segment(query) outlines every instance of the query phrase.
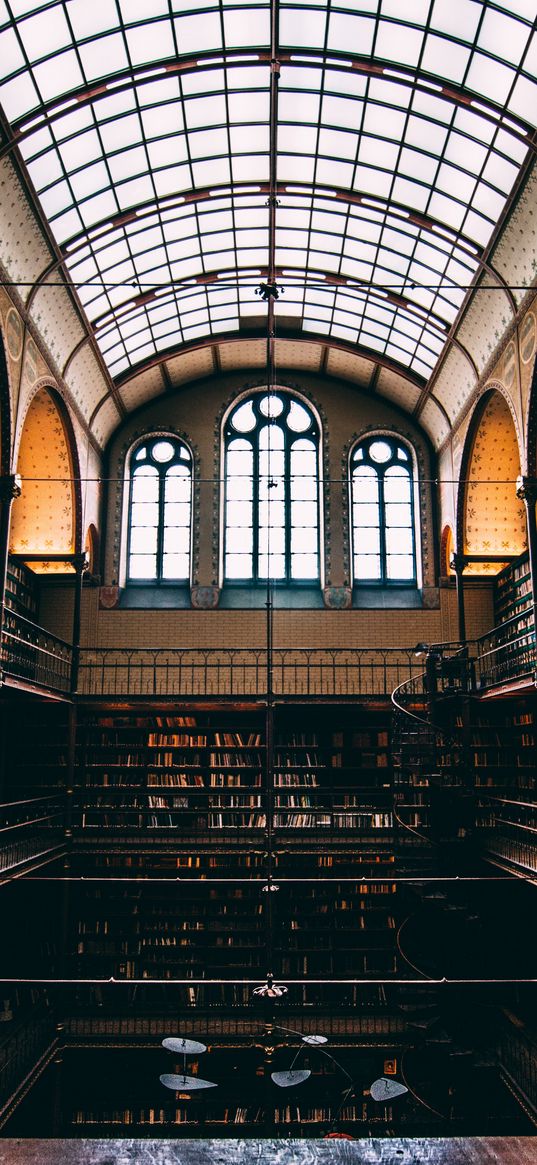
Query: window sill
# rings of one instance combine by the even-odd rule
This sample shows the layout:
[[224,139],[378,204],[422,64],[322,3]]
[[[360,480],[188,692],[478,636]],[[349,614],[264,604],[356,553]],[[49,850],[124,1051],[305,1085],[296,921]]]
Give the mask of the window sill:
[[[283,609],[324,609],[323,598],[320,586],[310,586],[283,587],[275,586],[272,591],[273,607],[278,610]],[[265,586],[243,586],[229,585],[223,587],[220,594],[219,609],[223,610],[242,609],[261,609],[266,607],[267,597],[267,590]]]
[[415,587],[386,586],[372,587],[353,587],[352,604],[353,609],[421,609],[423,605],[422,591]]
[[118,606],[122,609],[191,609],[191,595],[189,586],[174,585],[156,586],[148,584],[146,585],[127,585],[122,591]]

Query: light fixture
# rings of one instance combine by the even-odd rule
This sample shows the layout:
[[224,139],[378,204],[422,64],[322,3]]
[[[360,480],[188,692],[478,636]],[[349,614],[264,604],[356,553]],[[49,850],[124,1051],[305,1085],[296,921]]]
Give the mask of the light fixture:
[[[302,1046],[298,1048],[297,1052],[288,1070],[272,1072],[270,1077],[278,1087],[285,1088],[292,1087],[306,1081],[311,1075],[311,1070],[307,1069],[295,1069],[294,1066],[302,1051],[304,1051],[304,1045],[311,1046],[319,1046],[327,1043],[327,1037],[318,1034],[300,1035]],[[285,1028],[280,1028],[279,1030],[295,1035],[301,1034]]]
[[160,1075],[160,1081],[164,1087],[177,1092],[188,1092],[217,1087],[217,1084],[198,1077],[186,1076],[186,1059],[188,1055],[199,1055],[207,1051],[206,1044],[184,1037],[167,1037],[162,1042],[162,1046],[169,1051],[183,1056],[183,1074],[165,1073]]
[[408,1088],[395,1080],[382,1077],[373,1082],[370,1088],[370,1094],[373,1100],[380,1102],[385,1102],[408,1092]]
[[253,995],[257,997],[266,998],[279,998],[287,994],[288,989],[285,985],[274,983],[272,974],[268,973],[265,983],[253,989]]

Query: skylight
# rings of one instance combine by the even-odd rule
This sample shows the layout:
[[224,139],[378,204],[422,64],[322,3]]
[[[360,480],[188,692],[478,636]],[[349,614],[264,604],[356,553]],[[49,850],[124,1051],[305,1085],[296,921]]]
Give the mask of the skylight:
[[[0,10],[0,99],[48,220],[113,377],[182,344],[238,330],[240,317],[251,308],[256,283],[269,265],[270,17],[269,1],[211,0],[199,8],[178,0],[168,3],[5,0]],[[527,157],[530,132],[537,120],[537,41],[533,26],[537,3],[484,3],[477,0],[307,2],[281,0],[278,9],[278,60],[275,261],[286,282],[286,315],[301,321],[304,331],[333,337],[384,356],[423,377],[428,377]]]

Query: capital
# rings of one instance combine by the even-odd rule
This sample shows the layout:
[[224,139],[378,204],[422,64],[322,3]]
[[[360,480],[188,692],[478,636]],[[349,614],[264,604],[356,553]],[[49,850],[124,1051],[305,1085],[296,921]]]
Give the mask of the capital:
[[0,502],[5,503],[17,499],[22,494],[22,480],[20,474],[5,475],[0,477]]
[[457,574],[462,573],[467,565],[467,557],[463,554],[459,552],[454,552],[451,557],[450,564],[452,568]]
[[531,504],[537,502],[537,479],[519,475],[516,480],[516,497]]

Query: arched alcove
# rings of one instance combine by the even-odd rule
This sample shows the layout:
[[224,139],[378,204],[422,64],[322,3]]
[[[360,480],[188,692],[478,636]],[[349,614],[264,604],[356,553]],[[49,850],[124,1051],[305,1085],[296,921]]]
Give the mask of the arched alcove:
[[43,554],[43,562],[32,562],[32,568],[39,573],[65,572],[72,568],[64,562],[49,562],[47,556],[60,554],[73,555],[76,547],[76,499],[74,481],[72,449],[62,411],[52,390],[42,387],[35,395],[28,410],[21,437],[17,468],[22,480],[22,495],[13,506],[10,543],[10,554]]
[[[461,483],[462,508],[459,515],[462,539],[459,543],[466,555],[500,555],[505,553],[507,557],[520,554],[527,548],[527,532],[524,506],[516,494],[516,480],[520,473],[520,452],[514,422],[508,405],[501,392],[493,391],[483,399],[470,430],[466,455],[463,460],[463,479]],[[496,563],[485,563],[468,564],[466,574],[496,574],[501,567]]]

